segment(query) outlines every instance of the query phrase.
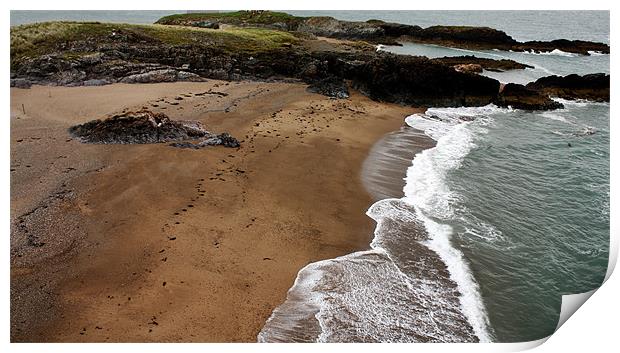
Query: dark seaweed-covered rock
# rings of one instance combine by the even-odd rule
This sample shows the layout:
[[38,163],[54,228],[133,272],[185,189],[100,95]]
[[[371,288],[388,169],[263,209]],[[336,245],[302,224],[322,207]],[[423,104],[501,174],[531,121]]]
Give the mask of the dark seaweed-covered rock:
[[602,73],[597,73],[580,76],[575,74],[568,75],[563,77],[559,76],[549,76],[541,78],[535,81],[527,84],[527,88],[538,91],[547,95],[555,96],[566,99],[584,99],[602,102],[610,100],[610,75]]
[[69,128],[69,133],[73,136],[79,138],[82,142],[91,143],[114,144],[135,144],[156,143],[187,140],[211,136],[201,123],[193,121],[174,121],[170,119],[163,113],[155,113],[145,109],[135,112],[129,112],[113,116],[104,120],[95,120]]
[[343,79],[335,77],[330,77],[317,81],[313,83],[308,86],[308,91],[321,94],[331,97],[341,99],[345,99],[349,97],[349,93],[348,88],[346,84]]
[[499,94],[494,103],[499,106],[504,107],[511,107],[516,109],[531,110],[550,110],[563,108],[562,104],[551,99],[547,95],[531,89],[519,84],[510,83],[505,85],[503,89]]

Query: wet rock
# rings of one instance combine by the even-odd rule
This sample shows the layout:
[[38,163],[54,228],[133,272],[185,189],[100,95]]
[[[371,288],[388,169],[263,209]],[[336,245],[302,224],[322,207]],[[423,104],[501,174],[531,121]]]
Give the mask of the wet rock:
[[550,110],[563,108],[562,104],[553,100],[547,95],[530,89],[520,84],[509,83],[505,85],[503,89],[498,96],[494,103],[499,106],[504,107],[511,107],[515,109],[534,110]]
[[580,76],[575,74],[564,76],[549,76],[541,78],[533,82],[527,84],[526,88],[538,91],[545,94],[571,100],[578,99],[584,99],[602,102],[610,102],[610,75],[602,73],[597,73]]
[[354,87],[375,100],[407,104],[417,106],[482,106],[488,104],[496,98],[500,83],[496,80],[478,75],[472,75],[458,72],[443,64],[435,63],[424,57],[405,56],[386,53],[378,53],[375,57],[353,70],[349,75]]

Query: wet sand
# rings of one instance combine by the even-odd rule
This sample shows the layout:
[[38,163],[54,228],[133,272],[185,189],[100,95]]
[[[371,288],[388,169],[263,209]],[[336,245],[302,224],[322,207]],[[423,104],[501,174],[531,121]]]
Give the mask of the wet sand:
[[[143,85],[114,85],[98,87],[37,87],[11,90],[11,340],[15,342],[253,342],[268,316],[284,299],[299,270],[308,263],[368,248],[375,223],[364,214],[374,200],[365,190],[359,173],[372,145],[390,131],[399,130],[405,116],[415,112],[412,108],[374,102],[354,92],[349,100],[335,100],[307,92],[301,84],[208,81],[204,83],[170,83]],[[241,149],[215,147],[198,150],[176,149],[165,144],[143,145],[87,145],[70,138],[65,130],[71,125],[142,107],[166,113],[172,119],[200,120],[213,132],[229,132],[241,141]]]

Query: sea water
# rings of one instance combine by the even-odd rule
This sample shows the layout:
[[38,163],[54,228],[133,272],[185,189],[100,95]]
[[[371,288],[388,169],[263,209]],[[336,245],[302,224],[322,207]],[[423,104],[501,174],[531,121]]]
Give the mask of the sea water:
[[[600,285],[606,272],[609,247],[609,103],[558,100],[564,104],[564,109],[546,112],[529,112],[491,105],[474,108],[431,108],[424,114],[413,114],[405,118],[406,126],[435,140],[436,146],[415,154],[407,170],[402,194],[378,201],[367,212],[378,224],[369,250],[311,264],[301,270],[284,303],[274,311],[257,338],[262,342],[299,340],[326,342],[453,342],[486,341],[515,342],[535,340],[552,334],[558,321],[562,295],[588,291]],[[609,41],[609,16],[607,12],[560,12],[541,14],[534,12],[394,12],[320,12],[343,19],[361,20],[376,18],[419,25],[446,24],[485,25],[502,29],[520,40],[541,40],[562,38]],[[471,55],[499,59],[507,58],[532,65],[532,69],[482,73],[503,82],[526,83],[544,76],[609,72],[609,55],[584,56],[558,51],[547,53],[518,53],[494,50],[476,51],[410,43],[383,49],[401,54],[433,57]],[[398,149],[406,149],[410,139],[402,139]],[[391,138],[391,150],[399,142]]]

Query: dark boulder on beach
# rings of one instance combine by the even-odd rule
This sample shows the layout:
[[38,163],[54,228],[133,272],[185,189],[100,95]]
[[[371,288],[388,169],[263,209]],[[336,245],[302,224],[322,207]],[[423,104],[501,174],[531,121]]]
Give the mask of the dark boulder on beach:
[[573,74],[565,76],[549,76],[541,78],[535,81],[527,84],[527,88],[552,96],[556,96],[565,99],[573,100],[578,99],[584,99],[601,102],[610,102],[610,74],[597,73],[595,74],[579,75]]
[[227,133],[223,133],[218,135],[213,135],[207,138],[202,141],[196,143],[192,142],[179,142],[171,143],[170,146],[180,148],[194,149],[198,149],[209,146],[222,146],[232,148],[237,148],[241,146],[238,140]]
[[116,115],[104,120],[95,120],[69,128],[69,133],[73,136],[79,138],[82,142],[91,143],[114,144],[134,144],[157,143],[202,138],[211,136],[200,122],[190,121],[174,121],[168,118],[165,114],[152,112],[144,109],[136,112],[129,112]]
[[515,109],[532,110],[551,110],[563,108],[562,104],[553,100],[547,95],[528,88],[520,84],[509,83],[505,85],[494,102],[497,105],[503,107],[511,107]]
[[84,143],[117,144],[140,144],[173,142],[171,146],[183,148],[191,148],[196,149],[208,146],[216,146],[221,145],[225,147],[237,148],[241,145],[238,140],[227,133],[213,134],[206,130],[202,123],[195,121],[176,121],[172,120],[162,113],[156,113],[145,109],[134,112],[128,112],[116,115],[104,120],[95,120],[69,128],[69,133]]

